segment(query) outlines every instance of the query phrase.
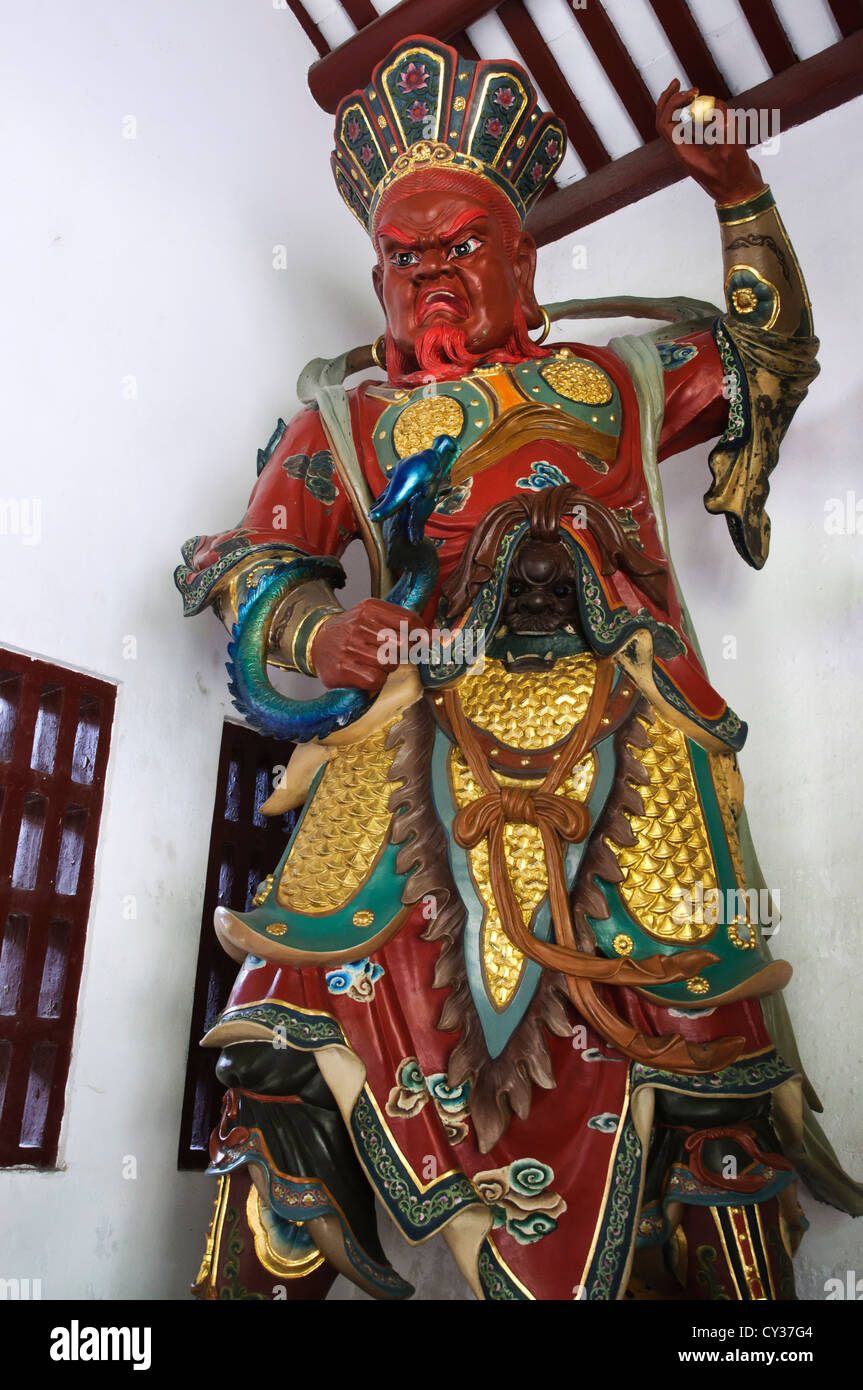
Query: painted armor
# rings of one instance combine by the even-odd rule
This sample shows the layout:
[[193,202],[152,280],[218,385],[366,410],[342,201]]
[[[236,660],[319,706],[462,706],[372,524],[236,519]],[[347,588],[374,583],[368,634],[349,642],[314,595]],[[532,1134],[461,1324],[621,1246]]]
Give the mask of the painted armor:
[[[304,584],[263,630],[275,661],[311,674],[309,635],[338,608],[339,556],[361,536],[380,575],[363,500],[383,495],[399,466],[447,435],[459,450],[424,525],[439,570],[421,616],[435,638],[418,663],[405,656],[376,701],[345,725],[302,739],[267,810],[301,809],[291,841],[247,913],[217,912],[219,940],[242,966],[228,1004],[203,1044],[218,1049],[226,1099],[209,1170],[222,1184],[197,1292],[205,1297],[234,1296],[223,1242],[246,1237],[243,1293],[288,1278],[295,1297],[322,1297],[337,1267],[378,1298],[412,1292],[384,1254],[374,1225],[373,1194],[411,1243],[442,1233],[475,1296],[496,1299],[623,1299],[640,1259],[662,1252],[666,1297],[793,1298],[790,1256],[801,1231],[796,1176],[847,1209],[859,1209],[859,1191],[843,1176],[805,1105],[794,1041],[775,999],[791,968],[770,958],[762,928],[773,915],[746,829],[737,759],[747,727],[707,678],[669,560],[658,462],[713,438],[707,509],[725,514],[735,546],[751,565],[765,563],[767,481],[788,423],[816,372],[808,298],[769,192],[720,214],[726,247],[728,309],[600,348],[562,341],[526,360],[486,363],[427,387],[368,381],[345,393],[327,363],[305,409],[258,453],[258,480],[238,528],[187,542],[176,578],[188,614],[212,606],[226,620],[244,616],[272,574],[300,567]],[[405,161],[436,158],[410,139],[366,181],[356,171],[375,92],[405,121],[402,99],[439,59],[448,110],[470,115],[475,66],[434,41],[417,39],[339,110],[335,170],[344,199],[364,222]],[[532,628],[516,601],[541,585],[542,564],[559,582],[558,610]],[[558,126],[546,128],[546,179],[560,155]],[[464,166],[490,158],[475,143],[458,155]]]

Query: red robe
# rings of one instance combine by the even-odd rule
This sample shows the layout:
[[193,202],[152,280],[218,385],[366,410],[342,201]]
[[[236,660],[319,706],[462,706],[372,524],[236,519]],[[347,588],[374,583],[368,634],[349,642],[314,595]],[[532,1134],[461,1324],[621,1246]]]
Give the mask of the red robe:
[[[447,1061],[458,1038],[437,1028],[443,999],[433,980],[439,945],[421,938],[427,924],[420,908],[364,969],[370,990],[332,992],[327,967],[295,970],[264,964],[241,974],[227,1007],[228,1017],[262,1000],[281,1001],[299,1047],[303,1018],[327,1015],[344,1044],[364,1062],[366,1085],[349,1120],[356,1150],[374,1189],[410,1241],[426,1239],[484,1196],[496,1224],[476,1247],[477,1285],[489,1297],[557,1299],[620,1297],[637,1229],[653,1086],[675,1083],[630,1064],[588,1029],[571,1038],[548,1038],[555,1087],[547,1090],[534,1087],[528,1115],[513,1118],[491,1153],[480,1153],[467,1112],[446,1086]],[[329,448],[317,411],[308,408],[297,416],[271,450],[238,529],[197,540],[187,581],[206,595],[208,582],[258,550],[289,545],[307,554],[340,556],[359,531],[343,487],[322,458]],[[492,505],[516,494],[539,461],[550,465],[608,507],[630,509],[646,554],[665,563],[642,465],[637,398],[627,372],[612,350],[572,345],[573,352],[602,366],[621,391],[621,433],[617,457],[603,474],[581,450],[539,438],[474,475],[450,508],[433,512],[425,534],[439,543],[440,585],[449,577],[474,527]],[[758,1001],[727,1005],[688,1018],[646,1002],[629,989],[616,989],[614,1007],[649,1035],[679,1033],[693,1042],[742,1034],[749,1063],[737,1063],[732,1094],[760,1094],[793,1074],[775,1057]],[[695,353],[665,373],[666,399],[659,454],[661,459],[722,433],[728,416],[721,361],[709,331],[677,340]],[[636,611],[644,606],[683,637],[686,650],[665,668],[689,705],[713,722],[728,708],[703,673],[684,627],[673,584],[664,612],[617,574],[607,579],[610,600]],[[375,422],[386,406],[363,385],[349,393],[354,438],[372,496],[377,496],[387,483],[374,449]],[[689,1094],[726,1092],[716,1077],[680,1081]],[[424,616],[432,621],[437,594]]]

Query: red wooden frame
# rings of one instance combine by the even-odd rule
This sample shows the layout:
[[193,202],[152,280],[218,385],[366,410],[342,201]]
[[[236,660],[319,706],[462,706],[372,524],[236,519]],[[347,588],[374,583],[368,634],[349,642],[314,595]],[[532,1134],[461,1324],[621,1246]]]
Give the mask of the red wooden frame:
[[769,66],[774,74],[781,72],[795,64],[798,60],[784,29],[776,13],[771,0],[739,0],[740,6]]
[[574,94],[533,20],[519,0],[505,0],[498,8],[498,15],[509,35],[537,82],[551,108],[565,124],[572,146],[587,171],[591,172],[608,163],[610,156]]
[[863,0],[829,0],[830,7],[837,24],[843,36],[847,37],[856,32],[863,27]]
[[[532,211],[527,225],[539,245],[550,243],[686,176],[670,148],[659,138],[609,164],[592,175],[554,192],[550,198],[540,200]],[[863,93],[863,30],[733,98],[732,106],[743,109],[778,109],[783,132]]]
[[55,1166],[68,1076],[116,694],[116,688],[108,682],[17,653],[0,650],[0,1044],[0,1165]]
[[241,911],[248,910],[258,883],[276,868],[291,832],[296,816],[268,818],[260,815],[259,807],[271,792],[274,768],[287,762],[294,745],[263,737],[247,726],[225,722],[220,751],[192,1009],[186,1077],[179,1136],[178,1167],[182,1170],[206,1168],[209,1135],[218,1122],[223,1091],[214,1074],[217,1053],[198,1044],[223,1008],[239,967],[220,947],[213,928],[213,911],[219,904]]
[[[313,97],[324,110],[334,114],[341,97],[367,80],[372,68],[397,42],[413,33],[424,33],[450,43],[471,59],[476,56],[465,30],[469,25],[496,9],[513,42],[555,111],[565,122],[572,145],[587,170],[586,176],[563,188],[547,187],[530,215],[529,228],[540,244],[551,242],[685,176],[670,150],[655,135],[654,102],[601,0],[571,11],[645,143],[613,162],[521,0],[407,0],[361,26],[354,36],[330,51],[299,0],[287,1],[316,46],[320,57],[310,66],[308,80]],[[771,0],[740,0],[742,13],[773,74],[767,81],[744,93],[732,95],[685,0],[648,0],[688,78],[704,92],[729,99],[737,107],[779,109],[781,130],[786,130],[863,93],[863,0],[826,0],[844,38],[806,61],[799,61]],[[369,0],[342,0],[357,24],[368,11]]]
[[723,75],[717,66],[692,14],[684,0],[650,0],[651,5],[678,59],[693,85],[703,91],[728,101],[731,95]]
[[648,89],[601,3],[592,3],[573,12],[587,39],[644,141],[650,141],[655,136],[655,105]]
[[[335,49],[324,54],[309,69],[308,80],[312,95],[323,109],[334,114],[341,97],[366,81],[376,63],[386,56],[392,46],[408,35],[418,33],[448,41],[496,7],[498,0],[402,0],[401,4],[377,18]],[[300,0],[292,0],[292,6]]]

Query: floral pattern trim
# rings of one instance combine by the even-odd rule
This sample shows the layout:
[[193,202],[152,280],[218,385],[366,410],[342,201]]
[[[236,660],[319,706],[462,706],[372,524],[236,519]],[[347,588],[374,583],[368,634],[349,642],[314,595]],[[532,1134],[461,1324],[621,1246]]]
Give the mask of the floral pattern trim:
[[457,1087],[449,1087],[445,1073],[423,1074],[416,1057],[409,1057],[402,1060],[396,1073],[396,1085],[391,1089],[385,1111],[391,1118],[410,1119],[419,1114],[429,1102],[433,1104],[451,1145],[460,1144],[468,1136],[469,1098],[470,1083],[466,1081]]
[[713,334],[722,365],[724,386],[723,391],[729,402],[729,413],[725,430],[711,452],[732,446],[740,446],[749,439],[750,425],[748,414],[748,394],[744,370],[731,340],[720,319],[713,326]]
[[477,1267],[480,1283],[486,1298],[491,1301],[528,1301],[529,1296],[511,1277],[502,1262],[491,1240],[487,1238],[483,1242],[478,1256]]
[[739,751],[746,739],[749,727],[728,706],[721,718],[713,720],[697,714],[670,680],[664,676],[661,670],[654,666],[654,677],[657,688],[668,704],[691,719],[703,729],[711,733],[735,751]]
[[263,1001],[257,1003],[226,1010],[219,1020],[219,1025],[239,1021],[255,1023],[269,1029],[278,1037],[299,1050],[310,1050],[329,1045],[348,1045],[340,1025],[327,1014],[308,1013],[275,1001]]
[[356,962],[347,964],[326,972],[325,980],[328,991],[334,994],[342,994],[359,1003],[371,1003],[375,996],[375,982],[384,975],[384,968],[367,957]]
[[763,1186],[753,1193],[744,1193],[706,1184],[695,1177],[686,1165],[674,1164],[667,1175],[664,1197],[666,1201],[674,1200],[695,1205],[722,1206],[738,1206],[753,1205],[766,1200],[781,1191],[797,1178],[797,1173],[792,1169],[780,1171],[757,1162],[745,1168],[740,1175],[763,1180]]
[[584,1299],[591,1301],[609,1301],[616,1298],[634,1234],[643,1157],[642,1147],[627,1107],[620,1126],[609,1188],[609,1196],[595,1241],[595,1253],[584,1279],[585,1290]]
[[673,1164],[666,1175],[661,1200],[654,1200],[642,1209],[637,1228],[637,1249],[662,1245],[671,1238],[672,1228],[665,1213],[669,1203],[684,1203],[689,1205],[718,1207],[755,1205],[776,1196],[799,1176],[794,1170],[779,1172],[760,1163],[753,1163],[745,1171],[745,1175],[763,1179],[763,1186],[753,1193],[734,1192],[705,1184],[693,1176],[689,1168],[682,1164]]
[[[480,635],[489,632],[497,621],[503,601],[504,587],[504,578],[517,545],[529,529],[526,520],[507,532],[501,541],[493,576],[481,586],[463,625],[459,626],[466,639],[470,633],[477,633],[476,643],[471,647],[465,639],[463,650],[482,650]],[[432,688],[455,679],[464,670],[467,663],[463,661],[449,661],[443,656],[439,663],[427,662],[419,668],[423,685]],[[441,605],[436,620],[442,628],[448,626],[445,606]]]
[[326,1215],[336,1215],[340,1220],[345,1251],[350,1261],[363,1278],[385,1296],[408,1297],[415,1290],[391,1267],[381,1265],[368,1257],[356,1241],[341,1212],[334,1202],[324,1183],[318,1180],[283,1174],[276,1168],[263,1137],[257,1129],[251,1129],[243,1142],[225,1151],[218,1163],[211,1163],[207,1170],[210,1175],[232,1172],[241,1167],[253,1163],[264,1168],[267,1179],[269,1205],[276,1214],[287,1220],[304,1222]]
[[760,1056],[741,1060],[716,1073],[689,1076],[655,1069],[641,1063],[633,1063],[633,1087],[649,1084],[687,1094],[713,1094],[731,1097],[744,1097],[760,1095],[777,1087],[798,1074],[784,1062],[774,1049]]
[[635,625],[629,610],[622,606],[612,611],[606,603],[602,588],[588,560],[580,546],[576,546],[579,571],[581,602],[591,635],[605,652],[614,648],[623,641],[629,629]]
[[266,553],[269,558],[277,551],[285,553],[282,563],[288,563],[293,559],[307,559],[295,547],[287,544],[279,545],[271,540],[255,545],[243,531],[237,531],[222,541],[216,543],[213,548],[219,552],[220,558],[202,570],[195,566],[194,555],[204,537],[196,536],[186,541],[181,548],[184,563],[174,570],[174,582],[182,597],[184,617],[196,615],[209,603],[217,587],[229,572],[255,555]]
[[505,1167],[484,1171],[474,1175],[473,1183],[483,1200],[492,1208],[494,1229],[504,1227],[507,1233],[521,1244],[532,1244],[557,1230],[558,1219],[568,1208],[563,1197],[549,1189],[554,1177],[553,1169],[539,1160],[527,1157],[515,1160]]
[[[350,1132],[357,1154],[376,1193],[402,1231],[412,1240],[423,1240],[434,1234],[458,1212],[481,1201],[473,1184],[463,1172],[450,1172],[428,1185],[422,1185],[404,1159],[378,1112],[367,1085],[356,1100],[350,1119]],[[310,1012],[276,1001],[262,1001],[225,1011],[221,1023],[241,1019],[261,1024],[299,1050],[311,1050],[332,1045],[351,1046],[339,1024],[329,1015]]]
[[386,1128],[382,1124],[368,1091],[365,1087],[357,1099],[351,1117],[351,1132],[355,1147],[378,1196],[403,1232],[412,1240],[423,1240],[434,1234],[461,1210],[480,1201],[476,1189],[463,1172],[451,1172],[424,1188],[404,1160]]

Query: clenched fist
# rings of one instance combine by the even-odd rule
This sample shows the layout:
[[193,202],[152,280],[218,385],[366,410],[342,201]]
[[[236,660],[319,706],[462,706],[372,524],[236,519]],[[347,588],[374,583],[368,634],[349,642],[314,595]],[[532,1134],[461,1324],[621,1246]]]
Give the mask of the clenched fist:
[[413,612],[380,599],[369,598],[343,613],[327,619],[318,630],[313,640],[310,655],[313,666],[322,682],[329,688],[349,686],[376,692],[381,688],[389,672],[400,663],[391,654],[395,644],[385,640],[389,634],[400,635],[400,623],[407,622],[408,642],[413,632],[424,632],[424,626]]

